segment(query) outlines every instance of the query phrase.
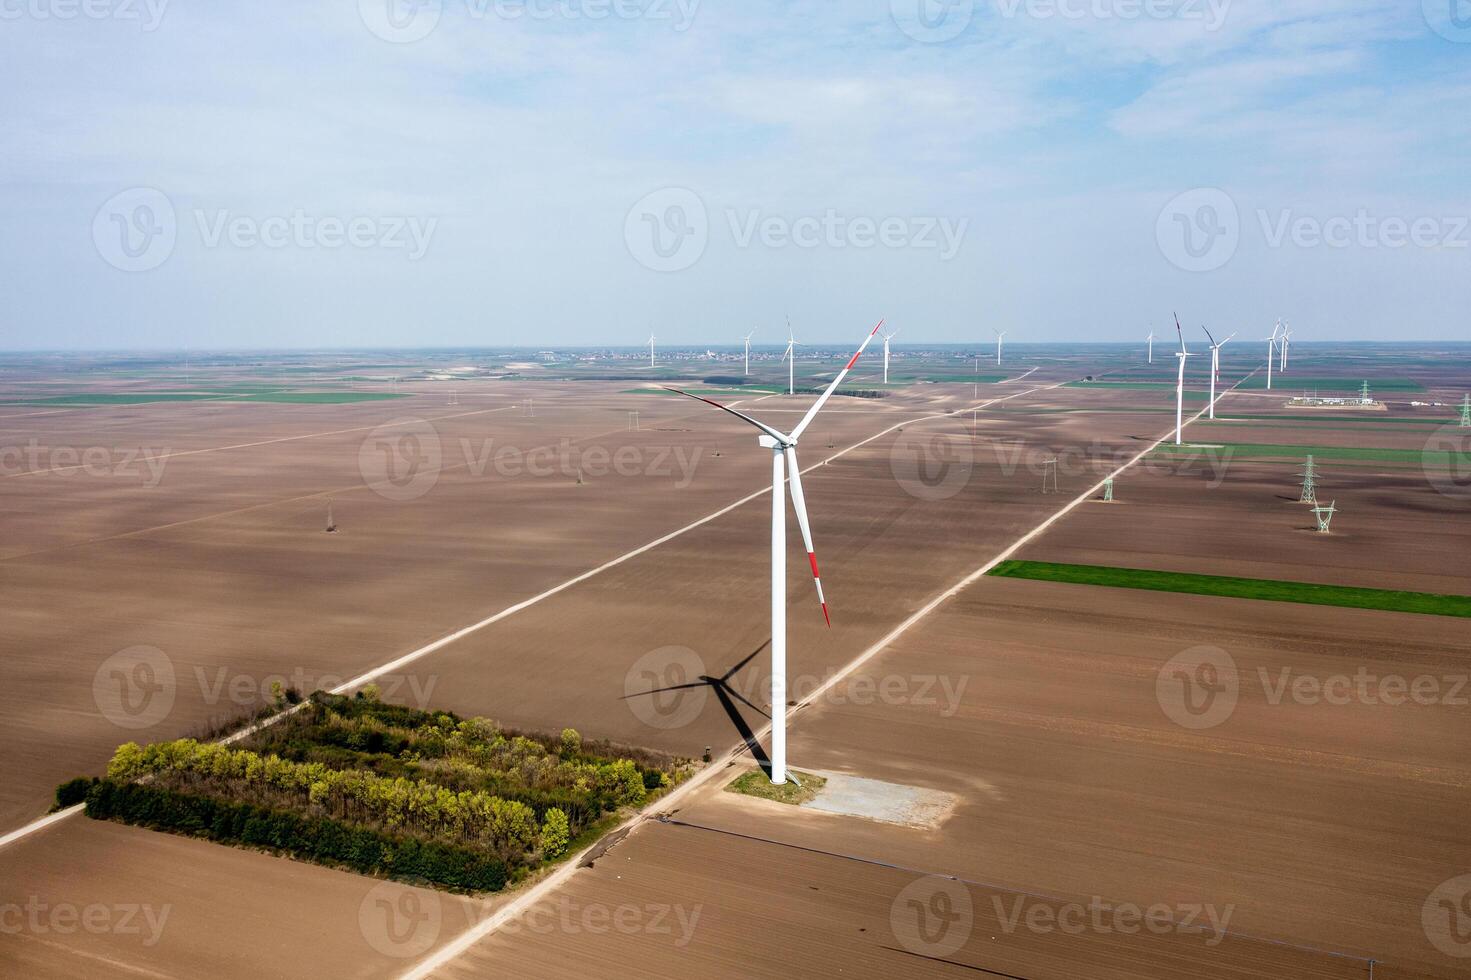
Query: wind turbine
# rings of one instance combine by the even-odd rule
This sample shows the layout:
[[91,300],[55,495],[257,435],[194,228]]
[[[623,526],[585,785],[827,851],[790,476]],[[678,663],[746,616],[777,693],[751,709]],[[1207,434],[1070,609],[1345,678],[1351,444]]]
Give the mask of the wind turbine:
[[747,334],[744,339],[745,347],[745,367],[744,372],[745,376],[749,376],[749,363],[750,341],[755,331],[754,330]]
[[792,333],[790,321],[788,317],[789,343],[783,356],[783,360],[787,361],[789,365],[789,394],[794,394],[794,364],[795,360],[794,349],[797,344]]
[[1202,327],[1210,340],[1212,361],[1211,368],[1209,415],[1210,419],[1215,420],[1216,387],[1218,383],[1219,369],[1219,360],[1220,348],[1230,341],[1237,334],[1235,332],[1219,343],[1215,342],[1213,337],[1207,328]]
[[997,337],[997,364],[999,367],[1002,363],[1002,351],[1003,339],[1007,332],[992,329],[995,332]]
[[890,348],[890,341],[899,332],[897,329],[891,333],[887,333],[883,334],[883,382],[886,386],[889,382]]
[[651,332],[651,334],[648,340],[650,355],[650,362],[651,368],[656,366],[655,363],[655,342],[656,338]]
[[771,584],[771,782],[778,785],[786,782],[786,516],[785,471],[789,470],[792,503],[812,570],[818,598],[826,622],[830,625],[830,617],[820,581],[802,485],[796,449],[800,437],[852,368],[884,323],[882,319],[870,332],[858,349],[789,434],[780,431],[747,415],[707,398],[671,387],[667,389],[704,402],[741,419],[760,430],[758,445],[772,451]]
[[1284,322],[1282,340],[1279,346],[1280,354],[1279,369],[1279,373],[1285,373],[1287,369],[1288,357],[1288,348],[1290,345],[1291,332],[1288,324]]
[[1279,320],[1275,326],[1273,333],[1269,338],[1265,338],[1269,345],[1267,363],[1267,371],[1266,390],[1272,390],[1272,379],[1273,363],[1276,351],[1276,342],[1278,333],[1282,328],[1282,322]]
[[1177,420],[1175,438],[1175,445],[1182,445],[1183,405],[1183,386],[1186,361],[1189,356],[1197,356],[1187,350],[1183,337],[1183,333],[1176,314],[1177,334],[1180,340],[1181,350],[1175,353],[1178,359],[1177,396]]

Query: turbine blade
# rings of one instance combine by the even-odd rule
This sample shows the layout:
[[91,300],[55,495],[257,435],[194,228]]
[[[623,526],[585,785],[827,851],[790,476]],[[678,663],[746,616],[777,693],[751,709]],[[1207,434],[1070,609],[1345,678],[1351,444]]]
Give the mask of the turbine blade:
[[1209,330],[1202,324],[1202,329],[1207,335],[1210,342],[1211,346],[1218,346],[1215,341]]
[[749,700],[737,690],[722,681],[716,683],[718,688],[742,702],[763,716],[768,718],[771,716],[767,712]]
[[707,398],[669,386],[660,386],[664,389],[705,403],[739,418],[758,428],[785,446],[790,441],[788,437],[777,430],[747,415]]
[[791,497],[799,526],[814,578],[817,595],[827,626],[831,626],[830,615],[821,584],[801,480],[800,469],[795,448],[789,445],[785,449],[790,476]]
[[1177,334],[1179,338],[1182,352],[1187,352],[1188,349],[1183,338],[1183,332],[1178,318],[1178,314],[1175,314],[1175,320],[1177,327]]
[[765,649],[769,645],[769,641],[763,643],[719,678],[721,682],[727,681],[738,672]]
[[791,436],[792,441],[796,440],[809,424],[843,380],[852,368],[868,345],[883,325],[884,321],[880,320],[864,340],[845,367],[841,370],[799,423],[793,430]]
[[704,681],[697,681],[697,682],[652,689],[622,696],[620,699],[623,700],[680,690],[698,688],[706,686],[708,682]]

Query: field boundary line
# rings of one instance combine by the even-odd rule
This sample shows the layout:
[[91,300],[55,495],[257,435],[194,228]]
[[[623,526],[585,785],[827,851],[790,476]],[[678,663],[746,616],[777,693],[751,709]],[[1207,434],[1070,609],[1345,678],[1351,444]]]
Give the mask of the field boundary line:
[[[624,563],[721,517],[771,492],[771,487],[763,487],[693,522],[666,534],[533,596],[505,608],[477,622],[442,637],[384,664],[375,667],[331,689],[328,693],[345,694],[385,674],[430,655],[451,644]],[[804,468],[805,474],[860,448],[904,426],[951,417],[951,412],[902,420]],[[1,849],[83,810],[80,804],[35,820],[0,836]],[[307,702],[302,703],[260,720],[218,741],[222,744],[230,744],[293,714]],[[987,400],[979,408],[1058,386],[1051,385],[1044,388],[1032,388]]]
[[[619,824],[596,842],[487,917],[453,938],[447,944],[399,976],[396,980],[425,980],[511,919],[518,916],[570,878],[602,840],[626,831],[665,812],[728,769],[749,750],[745,743],[733,748],[664,797]],[[829,677],[825,683],[796,703],[788,712],[795,722],[799,712],[868,662],[935,609],[983,577],[992,568],[1015,553],[1100,490],[1104,483],[1131,467],[1168,439],[1174,430],[1173,426],[1163,435],[975,571],[948,588]],[[1032,388],[986,403],[991,404],[1034,392],[1061,387],[1063,382],[1041,388]],[[968,408],[903,424],[953,417]],[[1187,420],[1191,425],[1209,411],[1209,403]],[[753,735],[758,740],[770,736],[769,722]],[[1235,385],[1216,399],[1234,391]]]

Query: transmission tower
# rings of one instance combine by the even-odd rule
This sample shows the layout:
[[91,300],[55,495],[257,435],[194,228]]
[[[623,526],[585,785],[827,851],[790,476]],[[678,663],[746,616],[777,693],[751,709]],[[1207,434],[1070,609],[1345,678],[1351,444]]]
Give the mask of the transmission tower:
[[1057,469],[1058,458],[1054,456],[1044,461],[1044,466],[1042,486],[1042,493],[1045,494],[1059,491]]
[[1319,504],[1314,506],[1313,510],[1318,522],[1318,531],[1321,533],[1330,533],[1330,526],[1333,515],[1336,513],[1336,500],[1325,506]]
[[1361,404],[1369,404],[1371,400],[1370,395],[1369,384],[1367,380],[1362,382],[1361,391]]
[[1461,407],[1460,427],[1467,428],[1471,428],[1471,394],[1468,394],[1463,397],[1463,403]]
[[1316,469],[1313,455],[1309,453],[1303,473],[1303,478],[1299,502],[1316,503]]

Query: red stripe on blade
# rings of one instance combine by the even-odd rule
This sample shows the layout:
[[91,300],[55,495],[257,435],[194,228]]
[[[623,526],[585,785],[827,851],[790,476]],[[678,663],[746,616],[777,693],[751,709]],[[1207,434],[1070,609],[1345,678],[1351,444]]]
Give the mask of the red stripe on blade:
[[815,553],[809,552],[809,559],[812,571],[815,579],[820,577],[816,560]]

